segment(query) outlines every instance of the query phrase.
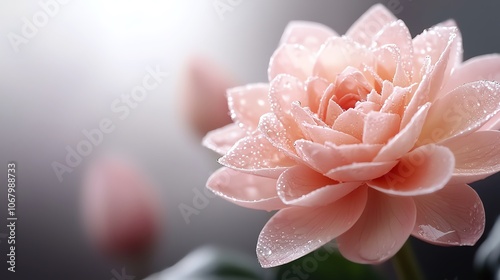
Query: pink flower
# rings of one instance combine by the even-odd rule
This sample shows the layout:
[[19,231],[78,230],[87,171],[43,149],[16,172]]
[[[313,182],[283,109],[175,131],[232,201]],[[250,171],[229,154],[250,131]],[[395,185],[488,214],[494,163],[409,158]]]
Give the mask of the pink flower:
[[224,94],[227,88],[235,86],[234,78],[230,74],[226,73],[222,67],[215,62],[201,55],[197,55],[190,58],[186,65],[186,69],[182,79],[180,100],[181,110],[183,117],[199,136],[205,135],[209,131],[228,124],[231,120],[228,113],[228,109]]
[[380,4],[369,9],[342,37],[319,23],[290,22],[270,62],[268,71],[270,84],[254,84],[227,90],[228,102],[234,123],[209,133],[204,140],[204,145],[224,155],[218,160],[224,166],[209,178],[206,186],[222,197],[244,207],[268,210],[279,210],[264,227],[258,239],[257,254],[262,266],[271,267],[290,262],[335,239],[343,256],[357,263],[379,263],[391,258],[411,235],[429,243],[440,245],[473,245],[483,233],[485,220],[483,205],[475,191],[466,184],[484,178],[500,170],[500,124],[500,84],[487,79],[500,76],[500,56],[493,55],[477,57],[463,63],[461,34],[453,21],[442,23],[429,29],[412,39],[407,27]]
[[82,196],[82,210],[85,226],[90,238],[98,248],[105,253],[117,257],[128,257],[139,256],[148,252],[156,239],[160,228],[160,211],[159,202],[150,181],[132,164],[117,158],[106,158],[93,163],[85,177]]

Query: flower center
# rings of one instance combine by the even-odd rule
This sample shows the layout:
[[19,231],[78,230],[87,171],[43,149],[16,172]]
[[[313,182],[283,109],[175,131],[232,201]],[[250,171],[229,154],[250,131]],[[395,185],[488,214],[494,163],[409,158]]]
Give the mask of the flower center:
[[346,110],[350,108],[354,108],[357,102],[362,100],[361,96],[357,94],[353,93],[348,93],[340,97],[337,95],[334,96],[333,99],[343,110]]

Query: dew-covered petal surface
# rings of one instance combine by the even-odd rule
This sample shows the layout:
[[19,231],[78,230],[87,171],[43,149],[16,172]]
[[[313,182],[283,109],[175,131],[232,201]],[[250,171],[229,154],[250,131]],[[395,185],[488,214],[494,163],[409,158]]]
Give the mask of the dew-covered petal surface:
[[225,166],[248,173],[274,178],[278,178],[281,173],[288,167],[295,165],[294,161],[284,155],[281,151],[276,148],[261,134],[258,134],[245,137],[237,142],[224,156],[219,159],[219,163]]
[[500,54],[488,54],[490,55],[485,55],[474,57],[466,61],[455,70],[450,78],[442,91],[446,93],[464,84],[476,81],[482,80],[495,81],[500,82]]
[[398,20],[388,24],[375,36],[375,41],[379,47],[386,44],[395,44],[398,48],[400,53],[401,63],[404,72],[409,79],[412,77],[413,65],[412,67],[413,57],[413,51],[412,38],[410,32],[405,24],[402,20]]
[[414,150],[402,157],[397,165],[389,172],[380,178],[367,182],[368,185],[377,190],[391,195],[410,196],[421,195],[434,192],[444,187],[448,182],[452,175],[455,164],[454,154],[446,147],[429,144],[418,148]]
[[211,175],[207,182],[207,188],[209,189],[217,195],[227,200],[240,206],[254,209],[272,211],[286,207],[277,195],[276,186],[276,179],[272,179],[240,172],[227,168],[221,168]]
[[218,129],[210,131],[203,139],[202,143],[206,147],[222,155],[229,151],[234,144],[238,141],[247,136],[246,132],[242,129],[236,124],[232,123]]
[[398,19],[383,5],[381,4],[376,4],[364,13],[349,29],[346,33],[347,36],[351,38],[357,42],[366,46],[371,46],[373,39],[378,32],[386,25]]
[[481,130],[500,130],[500,113],[497,113],[497,114],[484,124],[480,129]]
[[338,34],[334,31],[328,27],[322,24],[314,22],[300,21],[292,21],[287,25],[280,41],[280,44],[298,44],[303,46],[314,52],[316,52],[326,40],[330,37],[338,36]]
[[407,125],[391,139],[387,143],[381,150],[378,155],[374,159],[374,161],[385,161],[394,160],[399,158],[405,154],[413,148],[420,134],[430,107],[430,102],[420,108]]
[[461,137],[460,137],[443,142],[442,145],[448,147],[453,153],[456,161],[455,168],[451,182],[456,183],[470,183],[484,178],[500,171],[500,131],[480,131]]
[[259,236],[257,247],[257,254],[260,264],[264,267],[272,267],[284,264],[299,258],[309,253],[335,238],[350,228],[357,220],[363,211],[367,200],[366,188],[360,188],[334,203],[321,207],[294,207],[283,209],[273,216],[264,227]]
[[485,222],[485,215],[483,205],[478,195],[472,188],[465,184],[458,184],[456,185],[449,185],[438,192],[414,198],[417,211],[417,219],[413,230],[412,235],[422,240],[432,244],[448,246],[462,246],[466,245],[470,246],[474,245],[481,236],[484,230]]
[[500,111],[500,84],[495,82],[483,81],[478,81],[461,86],[434,102],[430,109],[420,136],[418,141],[420,145],[424,143],[437,142],[453,137],[463,135],[474,131],[480,127]]
[[269,113],[262,116],[259,123],[259,129],[263,136],[264,135],[271,144],[282,152],[287,157],[296,159],[297,157],[295,150],[293,146],[293,142],[294,138],[298,138],[302,135],[297,135],[300,131],[300,129],[286,129],[282,123],[278,119],[276,115],[272,113]]
[[299,165],[286,170],[279,178],[277,185],[279,196],[285,204],[292,205],[312,207],[323,206],[331,203],[343,197],[351,192],[362,184],[357,182],[345,183],[338,183],[307,167]]
[[337,238],[339,249],[342,255],[353,262],[369,264],[381,263],[395,255],[407,240],[414,227],[416,218],[416,208],[412,198],[408,197],[395,197],[386,195],[373,189],[369,189],[367,203],[362,215],[352,228]]
[[285,74],[280,74],[273,79],[270,84],[269,98],[271,109],[283,125],[287,128],[294,125],[291,116],[291,110],[293,102],[299,102],[303,106],[308,106],[308,98],[303,83],[297,78],[293,76]]
[[227,95],[228,103],[232,119],[243,128],[249,130],[254,130],[257,126],[261,115],[271,111],[268,99],[269,85],[267,84],[252,84],[250,85],[234,88],[227,90]]
[[425,58],[430,57],[431,65],[435,65],[439,60],[444,58],[443,55],[447,47],[450,49],[446,59],[447,61],[444,72],[444,76],[447,78],[454,68],[458,66],[462,59],[462,53],[463,53],[461,36],[459,31],[456,27],[436,26],[427,30],[416,36],[413,40],[414,59],[413,63],[414,74],[413,81],[416,82],[420,81],[422,77],[419,75],[421,67],[425,64]]

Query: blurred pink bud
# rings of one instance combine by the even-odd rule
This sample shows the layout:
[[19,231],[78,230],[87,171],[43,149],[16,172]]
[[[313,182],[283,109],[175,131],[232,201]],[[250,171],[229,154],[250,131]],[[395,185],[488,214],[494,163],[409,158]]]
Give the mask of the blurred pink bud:
[[203,56],[196,56],[190,58],[187,63],[181,86],[181,91],[182,114],[189,124],[200,135],[204,135],[209,131],[227,124],[231,123],[226,97],[226,90],[236,85],[233,77],[222,69],[220,65]]
[[84,179],[82,198],[82,209],[85,228],[92,242],[104,253],[116,257],[132,257],[147,253],[152,246],[159,232],[160,224],[160,212],[159,202],[156,198],[152,184],[144,174],[131,163],[117,158],[105,158],[92,163]]

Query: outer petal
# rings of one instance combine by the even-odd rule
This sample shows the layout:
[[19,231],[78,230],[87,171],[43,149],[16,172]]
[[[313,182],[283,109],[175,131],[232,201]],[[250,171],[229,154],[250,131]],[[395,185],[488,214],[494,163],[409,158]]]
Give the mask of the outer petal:
[[259,135],[251,135],[244,138],[237,142],[224,156],[219,159],[219,163],[226,166],[246,173],[259,175],[272,178],[277,178],[288,167],[295,165],[295,162],[289,158],[276,148],[262,135],[258,134]]
[[233,123],[220,128],[210,132],[204,137],[202,142],[204,146],[222,155],[229,151],[234,144],[238,141],[247,136],[246,132],[237,125]]
[[267,84],[252,84],[250,85],[234,88],[227,90],[227,95],[228,103],[232,119],[243,128],[251,131],[256,129],[261,115],[271,111],[268,99],[269,85]]
[[453,153],[447,148],[430,144],[431,145],[422,146],[405,155],[393,169],[382,177],[378,178],[367,183],[368,185],[377,190],[392,195],[411,196],[427,194],[434,192],[444,187],[448,182],[452,175],[455,162]]
[[260,264],[264,267],[272,267],[284,264],[299,258],[318,248],[346,231],[354,224],[361,214],[366,203],[366,188],[361,188],[341,199],[327,206],[314,208],[304,207],[292,207],[281,210],[269,220],[260,233],[257,246],[257,253]]
[[280,74],[271,81],[269,95],[269,99],[272,110],[279,120],[287,130],[288,136],[296,136],[292,130],[296,129],[294,122],[291,116],[291,110],[293,102],[300,102],[302,106],[308,106],[308,98],[303,83],[298,79],[296,77],[285,74]]
[[433,244],[449,246],[456,245],[474,245],[481,236],[484,230],[485,222],[485,215],[483,205],[477,193],[470,187],[464,184],[450,185],[437,192],[427,195],[415,197],[414,199],[417,211],[417,219],[413,230],[412,235],[422,240]]
[[443,142],[442,145],[447,147],[453,152],[456,161],[455,168],[451,182],[454,183],[470,183],[487,177],[499,171],[500,171],[500,131],[479,131],[463,137],[460,137]]
[[277,195],[276,188],[276,179],[272,179],[243,173],[227,168],[221,168],[211,175],[207,182],[207,188],[208,188],[217,195],[231,202],[244,207],[255,209],[271,211],[286,207]]
[[418,141],[419,145],[435,142],[470,133],[479,128],[500,111],[500,84],[494,82],[480,81],[461,86],[434,102],[428,113],[427,118]]
[[363,213],[355,225],[346,232],[337,238],[339,249],[342,255],[353,262],[372,264],[382,262],[392,257],[402,246],[409,236],[415,224],[416,214],[416,208],[412,198],[406,197],[396,197],[388,196],[370,188],[368,192],[368,198],[366,206]]
[[384,26],[398,19],[384,6],[380,4],[376,4],[363,14],[349,29],[346,33],[346,35],[354,40],[359,43],[369,47],[372,43],[375,36]]
[[295,44],[296,45],[286,44],[282,45],[275,51],[270,60],[268,71],[268,75],[269,81],[271,81],[280,74],[288,74],[296,77],[303,81],[304,81],[311,75],[315,57],[313,52],[301,45]]
[[285,128],[284,126],[273,113],[269,113],[262,116],[259,125],[259,129],[262,134],[267,138],[270,143],[278,149],[280,149],[282,153],[291,158],[297,159],[297,156],[293,147],[294,138],[299,138],[294,136],[301,133],[300,128],[296,128],[297,132],[289,127]]
[[280,42],[280,44],[299,44],[304,46],[315,53],[329,37],[339,36],[336,32],[332,30],[328,27],[319,23],[303,21],[292,21],[286,27]]
[[459,67],[455,70],[442,91],[446,93],[464,84],[476,81],[483,80],[495,81],[500,82],[500,54],[490,54],[488,55],[478,56],[470,59],[465,62]]
[[279,196],[285,204],[292,205],[312,207],[323,206],[331,203],[340,199],[354,190],[362,184],[360,183],[339,183],[330,179],[315,171],[301,165],[299,165],[286,170],[279,178],[277,183]]

